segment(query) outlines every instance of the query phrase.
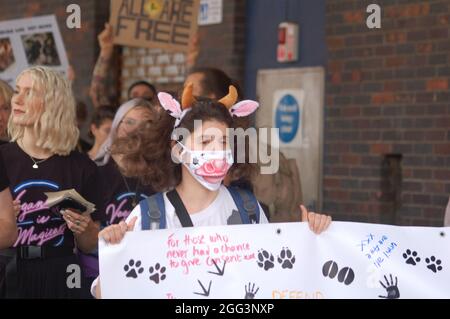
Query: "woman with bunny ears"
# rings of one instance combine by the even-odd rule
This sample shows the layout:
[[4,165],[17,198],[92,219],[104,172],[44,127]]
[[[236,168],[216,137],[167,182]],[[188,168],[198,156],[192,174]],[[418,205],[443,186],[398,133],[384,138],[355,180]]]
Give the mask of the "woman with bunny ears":
[[[207,100],[197,101],[192,94],[193,86],[188,84],[183,93],[181,104],[165,92],[158,94],[161,105],[167,112],[162,113],[157,121],[144,127],[117,144],[112,153],[120,154],[125,168],[124,173],[130,176],[141,176],[156,190],[160,192],[141,202],[132,212],[125,222],[107,227],[98,236],[108,243],[119,243],[127,231],[155,229],[258,223],[267,223],[268,221],[254,195],[247,190],[223,186],[222,182],[228,172],[234,169],[233,151],[230,146],[229,131],[234,125],[234,118],[252,114],[259,106],[257,102],[246,100],[236,104],[237,94],[236,90],[232,85],[228,95],[219,101]],[[309,224],[319,223],[321,232],[329,226],[331,220],[328,216],[315,214]],[[93,284],[91,291],[97,298],[101,298],[100,284],[97,279]],[[303,207],[303,218],[307,219],[306,212]]]

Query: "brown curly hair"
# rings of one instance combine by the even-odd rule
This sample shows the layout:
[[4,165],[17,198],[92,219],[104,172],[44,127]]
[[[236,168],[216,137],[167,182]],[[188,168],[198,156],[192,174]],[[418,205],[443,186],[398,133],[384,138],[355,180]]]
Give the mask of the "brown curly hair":
[[[139,128],[126,137],[116,140],[111,150],[112,154],[121,155],[121,170],[124,175],[130,177],[139,177],[144,184],[149,185],[156,191],[165,191],[178,185],[181,181],[181,164],[174,163],[171,156],[172,142],[172,134],[174,127],[175,119],[166,112],[154,112],[152,119],[142,124]],[[214,120],[224,124],[230,128],[242,127],[242,123],[233,118],[227,108],[219,102],[207,99],[201,99],[200,101],[196,101],[190,110],[179,124],[178,128],[186,128],[191,134],[194,130],[194,121],[198,120],[205,121],[209,121]],[[233,180],[242,178],[250,180],[256,169],[256,165],[248,163],[249,153],[246,151],[246,159],[245,163],[235,163],[230,170],[229,173]],[[235,140],[234,147],[234,156],[236,157],[237,144]]]

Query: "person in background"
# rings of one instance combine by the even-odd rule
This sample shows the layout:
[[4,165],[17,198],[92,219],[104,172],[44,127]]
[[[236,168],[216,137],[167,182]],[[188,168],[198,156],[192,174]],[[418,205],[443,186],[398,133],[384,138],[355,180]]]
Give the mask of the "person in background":
[[190,70],[188,75],[185,81],[185,86],[189,83],[193,83],[193,96],[214,99],[219,99],[227,94],[230,86],[233,85],[237,89],[238,97],[238,101],[242,99],[242,93],[238,84],[232,79],[222,70],[217,68],[207,67],[195,67]]
[[[35,66],[25,70],[17,77],[15,90],[11,101],[12,111],[8,124],[8,131],[12,142],[0,147],[0,153],[14,199],[20,201],[21,206],[17,218],[18,237],[14,245],[7,250],[15,256],[16,263],[13,270],[5,278],[8,287],[17,286],[16,290],[7,292],[7,297],[26,298],[81,298],[81,289],[67,287],[67,266],[80,264],[74,251],[92,252],[97,246],[97,237],[103,217],[103,206],[97,166],[84,154],[75,151],[79,135],[79,131],[76,125],[76,106],[70,82],[60,73],[45,67]],[[46,192],[64,191],[73,188],[83,197],[96,206],[97,210],[90,214],[67,209],[60,209],[57,205],[53,207],[46,207]]]
[[146,81],[141,80],[141,81],[134,82],[129,88],[128,91],[128,99],[140,98],[146,100],[152,103],[155,99],[157,94],[156,88],[151,84]]
[[95,159],[101,147],[108,137],[110,133],[112,124],[114,117],[115,113],[111,106],[101,106],[96,109],[92,118],[90,126],[90,137],[94,139],[94,144],[92,148],[88,152],[89,157],[93,160]]
[[13,89],[4,81],[0,80],[0,145],[5,143],[8,141],[7,126],[8,121],[11,111],[11,100],[13,93]]
[[[99,149],[94,159],[99,167],[99,172],[105,210],[106,220],[102,227],[121,222],[129,215],[134,207],[143,199],[153,194],[153,190],[149,187],[141,183],[138,178],[129,178],[124,176],[121,171],[121,157],[116,155],[111,155],[110,151],[117,139],[125,137],[135,131],[142,122],[149,121],[154,117],[154,113],[158,113],[159,104],[153,104],[143,99],[133,99],[120,106],[112,122],[109,134],[103,144]],[[99,268],[97,251],[88,254],[80,253],[79,255],[87,282],[91,282],[98,276]],[[83,291],[83,297],[88,298],[92,298],[88,289]]]
[[[77,126],[80,132],[82,128],[87,119],[88,115],[87,107],[85,103],[77,100],[76,105]],[[77,150],[82,153],[86,153],[93,147],[90,143],[86,141],[80,136],[77,145]]]
[[99,167],[100,176],[105,190],[105,199],[106,207],[107,225],[118,223],[128,216],[128,215],[141,199],[153,194],[153,190],[140,183],[139,179],[135,178],[127,178],[121,172],[123,168],[121,164],[121,157],[116,155],[111,154],[111,150],[118,139],[123,138],[134,132],[143,122],[151,122],[158,112],[159,104],[153,104],[143,99],[133,99],[120,106],[113,120],[109,135],[99,150],[94,160]]

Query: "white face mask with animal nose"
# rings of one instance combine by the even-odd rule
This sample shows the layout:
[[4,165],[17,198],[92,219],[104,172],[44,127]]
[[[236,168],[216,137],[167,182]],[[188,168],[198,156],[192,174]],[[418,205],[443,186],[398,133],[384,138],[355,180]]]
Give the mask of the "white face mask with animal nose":
[[[187,149],[184,145],[178,142],[178,144],[184,149],[180,155],[183,165],[185,165],[192,176],[203,186],[209,190],[214,191],[218,190],[223,181],[234,162],[231,150],[219,151],[195,151]],[[183,158],[185,154],[189,154],[188,159],[190,160],[186,161]]]

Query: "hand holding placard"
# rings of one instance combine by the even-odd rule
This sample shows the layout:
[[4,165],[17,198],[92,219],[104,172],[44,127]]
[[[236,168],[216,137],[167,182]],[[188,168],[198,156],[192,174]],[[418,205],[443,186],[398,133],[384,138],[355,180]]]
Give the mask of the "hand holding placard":
[[109,58],[112,55],[114,46],[113,37],[113,30],[112,26],[108,23],[105,23],[105,27],[103,31],[99,34],[98,39],[99,45],[101,50],[100,55],[105,58]]
[[110,23],[114,32],[114,43],[123,45],[152,48],[159,48],[167,50],[188,52],[189,48],[189,44],[197,29],[197,19],[199,7],[199,0],[111,0],[111,12]]

